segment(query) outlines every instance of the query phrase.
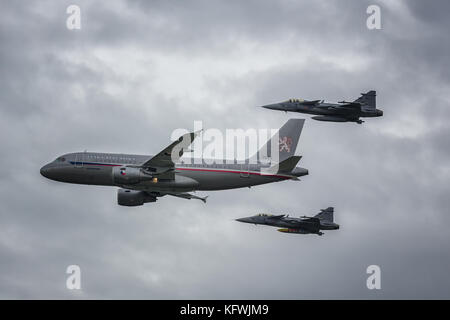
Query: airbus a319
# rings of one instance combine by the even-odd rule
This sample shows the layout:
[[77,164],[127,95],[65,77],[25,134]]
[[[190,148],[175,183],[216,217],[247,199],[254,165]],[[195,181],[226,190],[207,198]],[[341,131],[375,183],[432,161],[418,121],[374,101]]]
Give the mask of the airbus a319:
[[[78,152],[61,155],[57,159],[41,168],[40,173],[46,178],[57,181],[77,184],[111,186],[119,187],[117,197],[118,204],[125,206],[139,206],[149,202],[155,202],[157,198],[168,195],[186,199],[199,199],[206,203],[206,197],[199,197],[189,192],[201,190],[221,190],[248,187],[269,183],[288,180],[300,180],[297,178],[308,174],[308,170],[297,166],[301,157],[294,155],[305,119],[289,119],[280,129],[277,135],[273,136],[257,153],[253,158],[246,159],[242,164],[235,160],[232,164],[227,161],[206,161],[202,159],[187,163],[180,159],[199,132],[185,134],[176,141],[154,156],[143,155],[85,152]],[[274,164],[269,164],[260,161],[260,154],[266,155],[271,149],[271,145],[279,146],[278,163]],[[263,170],[272,168],[277,170],[269,174]],[[281,145],[279,141],[289,141],[289,146]]]

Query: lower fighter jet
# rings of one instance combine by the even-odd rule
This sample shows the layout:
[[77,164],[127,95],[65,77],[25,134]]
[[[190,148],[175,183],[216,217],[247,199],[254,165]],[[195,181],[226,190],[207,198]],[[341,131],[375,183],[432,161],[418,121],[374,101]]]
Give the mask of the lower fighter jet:
[[360,120],[360,117],[379,117],[383,115],[383,111],[376,108],[376,91],[370,91],[366,93],[362,93],[360,97],[353,102],[341,101],[337,103],[332,103],[324,102],[324,100],[314,100],[292,99],[282,102],[261,106],[268,109],[290,112],[296,112],[317,115],[311,118],[318,121],[341,122],[355,122],[359,124],[363,123],[365,121]]
[[319,230],[335,230],[339,229],[339,225],[333,222],[334,207],[329,207],[326,209],[322,209],[321,212],[313,217],[308,217],[304,216],[299,218],[294,218],[287,215],[282,215],[260,214],[254,216],[236,219],[236,221],[258,225],[258,224],[278,227],[282,228],[277,230],[284,233],[305,234],[316,234],[320,236],[324,234]]

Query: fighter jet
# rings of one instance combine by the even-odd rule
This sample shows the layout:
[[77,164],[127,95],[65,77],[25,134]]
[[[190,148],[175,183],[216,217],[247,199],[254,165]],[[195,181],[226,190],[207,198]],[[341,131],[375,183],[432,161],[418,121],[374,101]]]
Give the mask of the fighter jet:
[[360,97],[353,102],[341,101],[337,103],[328,103],[323,100],[314,100],[292,99],[282,102],[261,106],[264,108],[275,110],[290,112],[296,112],[317,115],[311,118],[318,121],[341,122],[355,122],[359,124],[363,123],[365,121],[360,120],[360,117],[379,117],[383,115],[383,111],[376,108],[376,91],[370,91],[366,93],[362,93]]
[[[289,180],[299,180],[300,176],[308,175],[308,170],[297,166],[301,156],[294,155],[305,119],[289,119],[279,130],[255,155],[240,163],[235,160],[232,164],[227,161],[211,161],[207,159],[196,159],[188,162],[180,159],[185,151],[191,151],[189,147],[199,132],[187,133],[154,156],[87,152],[78,152],[61,155],[57,159],[41,168],[40,173],[46,178],[57,181],[70,183],[91,185],[114,186],[119,187],[117,197],[118,204],[124,206],[139,206],[149,202],[155,202],[157,198],[167,195],[187,199],[197,199],[206,202],[206,197],[200,197],[188,192],[200,190],[220,190],[247,187],[274,182]],[[278,159],[278,163],[264,161],[267,157]]]
[[236,219],[236,221],[258,225],[258,224],[279,227],[278,232],[297,234],[316,234],[320,236],[324,234],[319,230],[335,230],[339,229],[339,225],[333,222],[334,207],[328,207],[313,217],[308,217],[304,216],[299,218],[291,217],[284,215],[259,214],[254,216]]

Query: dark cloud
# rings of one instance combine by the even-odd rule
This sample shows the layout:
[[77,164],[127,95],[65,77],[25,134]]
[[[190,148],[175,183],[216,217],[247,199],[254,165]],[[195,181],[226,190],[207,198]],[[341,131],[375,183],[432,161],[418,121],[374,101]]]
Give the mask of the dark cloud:
[[[0,23],[0,125],[2,179],[0,183],[1,218],[0,231],[0,297],[5,298],[338,298],[448,298],[450,256],[448,252],[449,136],[448,52],[446,2],[376,2],[382,9],[382,30],[372,31],[365,28],[367,1],[322,1],[307,2],[287,1],[192,1],[174,4],[166,1],[79,2],[82,12],[82,30],[70,31],[65,28],[66,8],[71,2],[10,3],[2,8]],[[376,89],[384,118],[368,120],[364,125],[323,123],[307,120],[299,146],[302,165],[311,172],[299,182],[284,182],[247,189],[209,193],[208,203],[166,198],[139,208],[117,207],[114,188],[67,185],[46,180],[39,175],[39,168],[60,154],[88,149],[103,152],[156,153],[168,143],[173,128],[192,128],[194,120],[202,120],[205,128],[276,128],[291,116],[255,108],[259,105],[297,96],[331,100],[352,99],[368,89]],[[262,211],[309,215],[327,206],[334,205],[340,230],[323,236],[284,236],[273,229],[239,224],[232,219]],[[82,271],[82,291],[74,292],[65,289],[67,265],[79,264]],[[382,268],[382,291],[366,290],[366,267],[374,263]]]

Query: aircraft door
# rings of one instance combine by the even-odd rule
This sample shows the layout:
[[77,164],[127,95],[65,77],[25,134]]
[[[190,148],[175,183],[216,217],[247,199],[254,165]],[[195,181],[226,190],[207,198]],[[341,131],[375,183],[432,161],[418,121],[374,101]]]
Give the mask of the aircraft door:
[[79,167],[79,168],[83,167],[83,154],[85,153],[77,153],[75,157],[75,167]]
[[243,163],[242,165],[241,163],[240,177],[245,178],[249,178],[249,163]]

